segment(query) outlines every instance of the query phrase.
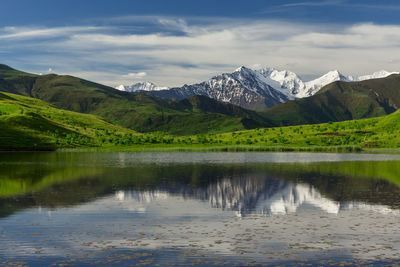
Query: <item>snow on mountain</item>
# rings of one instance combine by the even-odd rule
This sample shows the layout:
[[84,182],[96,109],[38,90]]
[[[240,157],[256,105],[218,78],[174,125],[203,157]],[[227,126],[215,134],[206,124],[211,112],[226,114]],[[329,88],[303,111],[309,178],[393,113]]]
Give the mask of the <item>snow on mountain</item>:
[[296,98],[295,96],[299,94],[303,89],[304,91],[305,86],[304,82],[293,72],[285,70],[277,70],[273,68],[265,68],[258,71],[260,73],[266,78],[268,83],[277,90],[281,91],[283,93],[292,99]]
[[283,93],[291,99],[302,98],[314,95],[317,92],[323,87],[333,82],[338,81],[352,82],[353,81],[360,81],[379,78],[383,78],[393,74],[399,74],[399,72],[389,72],[384,70],[376,72],[371,75],[366,75],[358,77],[348,76],[341,74],[338,70],[334,70],[329,72],[325,74],[320,77],[310,81],[304,81],[296,74],[290,71],[284,70],[278,70],[271,68],[265,68],[257,71],[268,79],[272,80],[269,84],[277,90],[281,91]]
[[338,70],[331,71],[320,77],[314,80],[306,82],[301,79],[298,75],[290,71],[284,70],[278,70],[271,68],[265,68],[258,71],[259,72],[268,79],[272,80],[271,84],[275,89],[280,91],[286,95],[290,99],[296,99],[311,96],[314,94],[326,85],[335,81],[351,81],[354,79],[350,76],[344,76]]
[[153,94],[163,97],[172,97],[180,99],[196,95],[203,95],[220,101],[237,105],[246,108],[258,110],[264,110],[269,107],[288,101],[289,99],[285,94],[275,89],[267,83],[271,80],[268,80],[260,73],[245,67],[240,67],[232,73],[226,73],[213,77],[209,80],[201,83],[190,85],[184,85],[183,87],[175,88],[171,88],[170,90],[161,92],[153,92]]
[[150,82],[144,82],[135,84],[131,86],[119,85],[116,89],[135,93],[140,92],[150,92],[155,95],[160,97],[181,99],[196,95],[203,95],[216,100],[241,106],[242,107],[255,110],[264,110],[275,105],[283,103],[287,101],[311,96],[318,92],[322,87],[336,81],[361,81],[378,78],[383,78],[393,74],[399,74],[399,72],[378,71],[370,75],[366,75],[358,77],[348,76],[342,74],[337,70],[330,71],[320,77],[310,81],[303,81],[296,73],[286,70],[279,70],[267,67],[259,70],[254,70],[243,66],[230,73],[225,73],[212,77],[210,80],[195,84],[175,88],[159,87]]
[[358,77],[358,81],[360,81],[372,79],[382,78],[387,77],[393,74],[400,74],[400,72],[390,72],[383,70],[375,72],[371,75],[366,75]]
[[305,87],[303,91],[299,94],[296,96],[299,98],[307,97],[313,95],[320,90],[324,86],[336,81],[344,81],[348,82],[353,80],[354,79],[350,76],[345,76],[338,71],[339,70],[335,70],[329,72],[322,76],[314,80],[305,83]]
[[154,83],[146,81],[147,82],[141,82],[134,84],[130,86],[120,85],[115,88],[121,91],[131,92],[144,91],[154,91],[167,90],[170,88],[166,87],[160,87],[155,85]]

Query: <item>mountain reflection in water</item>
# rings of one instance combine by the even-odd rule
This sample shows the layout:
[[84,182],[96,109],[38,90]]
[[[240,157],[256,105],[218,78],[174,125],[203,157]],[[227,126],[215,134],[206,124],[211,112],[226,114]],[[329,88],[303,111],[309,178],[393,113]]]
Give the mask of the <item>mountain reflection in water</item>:
[[143,191],[131,190],[120,190],[115,193],[115,198],[122,202],[130,202],[134,201],[143,205],[141,211],[146,211],[145,205],[158,200],[166,200],[170,197],[181,197],[185,199],[195,199],[203,201],[208,201],[212,208],[235,211],[237,216],[244,216],[253,214],[266,215],[295,213],[300,207],[317,208],[324,212],[332,214],[338,214],[341,210],[360,209],[369,210],[381,213],[392,213],[399,214],[399,211],[393,209],[388,206],[375,204],[371,205],[356,201],[335,201],[323,196],[314,186],[303,183],[298,184],[270,178],[264,179],[253,179],[244,177],[240,179],[223,179],[201,188],[193,188],[182,185],[176,185],[170,188],[156,189]]
[[[219,157],[228,162],[230,158],[235,163],[207,163],[206,153],[176,153],[176,160],[173,153],[51,153],[23,153],[19,154],[0,154],[0,216],[6,216],[18,210],[34,206],[51,207],[65,207],[95,200],[97,198],[115,194],[121,196],[130,195],[139,201],[150,199],[155,195],[166,197],[172,195],[209,202],[212,208],[235,211],[240,217],[252,214],[263,214],[267,215],[292,213],[303,207],[311,207],[318,208],[327,213],[337,214],[340,210],[358,207],[368,208],[372,205],[383,212],[400,209],[400,161],[377,161],[386,158],[390,159],[395,156],[374,155],[324,154],[319,156],[323,162],[315,162],[319,154],[261,153],[210,153],[209,159],[215,160]],[[276,163],[276,159],[286,158],[295,161],[298,155],[301,163],[292,162]],[[261,163],[262,158],[273,161]],[[349,161],[335,161],[348,157]],[[304,163],[309,157],[311,162]],[[188,163],[188,158],[194,162]],[[363,161],[367,158],[372,161]]]
[[38,153],[0,154],[0,237],[4,246],[0,245],[0,265],[25,265],[34,266],[73,265],[77,266],[102,265],[130,266],[134,265],[213,266],[229,265],[234,266],[293,265],[307,264],[315,266],[338,265],[394,265],[400,263],[400,230],[398,226],[400,206],[400,162],[395,155],[275,153]]

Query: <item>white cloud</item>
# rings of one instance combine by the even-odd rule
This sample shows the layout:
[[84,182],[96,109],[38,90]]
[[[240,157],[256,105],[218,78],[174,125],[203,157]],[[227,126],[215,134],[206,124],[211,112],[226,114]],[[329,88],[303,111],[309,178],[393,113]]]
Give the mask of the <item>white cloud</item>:
[[[370,9],[393,10],[398,10],[400,9],[400,5],[398,4],[382,4],[356,3],[352,3],[352,1],[340,0],[321,0],[319,1],[309,1],[294,3],[287,3],[276,7],[275,9],[286,8],[309,7],[319,7],[334,6],[343,8],[366,9]],[[272,10],[271,9],[264,12],[267,13]]]
[[62,36],[68,36],[75,33],[97,31],[107,29],[104,27],[79,26],[75,27],[65,27],[43,28],[19,27],[5,27],[0,30],[0,40],[5,39],[33,39],[46,37],[50,37],[52,38]]
[[[162,86],[179,86],[185,83],[192,83],[201,81],[222,72],[229,72],[242,65],[251,66],[268,66],[289,69],[303,75],[318,75],[333,69],[338,69],[347,74],[360,75],[383,69],[394,71],[400,71],[400,26],[392,25],[359,24],[355,25],[316,25],[267,20],[261,21],[239,20],[216,20],[212,23],[191,24],[182,19],[164,18],[153,18],[163,29],[168,28],[172,30],[168,32],[149,33],[127,32],[116,26],[104,28],[88,27],[69,27],[70,31],[60,39],[48,40],[35,46],[35,42],[19,42],[18,37],[61,36],[62,28],[34,29],[26,30],[18,28],[9,29],[3,28],[0,39],[5,38],[8,46],[13,42],[17,46],[29,45],[29,48],[39,52],[34,55],[24,55],[25,61],[46,66],[50,63],[58,70],[114,86],[123,83],[129,84],[132,79],[145,78]],[[4,31],[8,31],[13,37],[5,37]],[[40,55],[41,50],[47,51],[47,55]],[[180,34],[172,34],[173,30],[178,30]],[[135,70],[127,75],[131,70]]]
[[132,78],[139,79],[143,78],[148,74],[145,72],[139,72],[135,73],[128,73],[127,76]]
[[342,5],[344,1],[342,0],[327,0],[329,1],[325,1],[311,2],[312,1],[304,2],[293,3],[285,4],[280,5],[283,7],[297,7],[304,6],[302,7],[319,6],[329,6]]

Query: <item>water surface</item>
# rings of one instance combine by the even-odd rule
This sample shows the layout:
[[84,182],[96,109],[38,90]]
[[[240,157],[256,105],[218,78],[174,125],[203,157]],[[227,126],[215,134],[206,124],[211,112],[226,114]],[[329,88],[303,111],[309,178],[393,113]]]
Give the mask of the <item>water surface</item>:
[[24,264],[32,266],[55,265],[150,265],[247,266],[312,264],[317,265],[357,264],[388,265],[400,262],[400,156],[393,155],[291,153],[0,153],[0,265]]

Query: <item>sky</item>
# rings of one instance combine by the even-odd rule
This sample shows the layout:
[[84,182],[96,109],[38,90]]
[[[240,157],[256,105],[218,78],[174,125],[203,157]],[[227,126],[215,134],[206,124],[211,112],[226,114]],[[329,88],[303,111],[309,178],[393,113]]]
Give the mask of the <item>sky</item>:
[[269,67],[294,71],[306,80],[336,69],[347,75],[363,75],[384,69],[388,71],[400,71],[400,0],[317,0],[249,0],[245,1],[205,0],[200,1],[166,0],[148,0],[144,1],[130,0],[2,0],[0,12],[0,62],[24,71],[43,74],[52,73],[73,75],[112,86],[132,84],[141,81],[151,81],[160,86],[179,86],[204,81],[220,73],[231,72],[243,65],[254,69]]

